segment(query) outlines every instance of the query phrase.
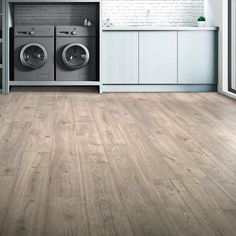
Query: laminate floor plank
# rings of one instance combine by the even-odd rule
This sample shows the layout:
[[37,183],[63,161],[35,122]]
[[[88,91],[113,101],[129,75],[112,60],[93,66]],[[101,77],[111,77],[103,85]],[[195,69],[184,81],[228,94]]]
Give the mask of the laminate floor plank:
[[[142,139],[146,138],[145,142],[149,150],[151,150],[151,146],[153,146],[154,151],[152,152],[157,153],[155,149],[159,151],[162,158],[162,163],[168,162],[169,166],[174,165],[172,169],[176,177],[171,179],[179,178],[180,176],[184,176],[195,175],[200,178],[204,178],[205,174],[202,171],[191,159],[192,158],[187,157],[187,153],[185,152],[186,148],[182,148],[180,144],[175,144],[181,140],[189,140],[181,128],[179,133],[178,128],[171,124],[167,116],[161,119],[166,121],[161,123],[164,131],[160,131],[159,127],[150,119],[149,125],[139,124],[139,130],[140,130],[138,135],[136,134],[137,138],[135,140],[136,144],[138,139]],[[138,104],[136,113],[144,108]],[[146,102],[147,99],[142,99],[141,103]],[[133,131],[131,134],[138,133]],[[171,137],[174,135],[173,142]],[[170,169],[167,173],[171,173]],[[175,158],[178,154],[179,157]],[[124,132],[127,134],[128,132]],[[160,168],[161,170],[164,168]],[[178,170],[181,169],[181,171]]]
[[208,221],[206,216],[205,216],[203,211],[196,205],[193,204],[188,206],[188,202],[194,202],[191,196],[187,194],[181,194],[176,186],[176,182],[177,183],[182,186],[181,181],[177,180],[161,180],[153,182],[153,187],[161,205],[162,205],[163,212],[166,212],[166,216],[172,224],[172,226],[176,233],[176,235],[214,235],[218,232],[214,230],[212,226]]
[[33,153],[25,152],[17,175],[17,178],[14,189],[10,198],[11,199],[8,211],[2,229],[1,234],[6,236],[11,235],[19,236],[22,235],[43,235],[45,226],[46,213],[47,209],[48,186],[49,180],[49,171],[50,153]]
[[235,210],[221,210],[214,209],[216,210],[206,211],[205,213],[214,226],[215,230],[221,234],[219,235],[227,235],[225,236],[231,235],[235,235],[236,229],[236,223],[235,225],[236,218],[236,214]]
[[14,176],[16,175],[21,162],[21,160],[25,147],[29,133],[29,130],[31,123],[27,122],[16,122],[12,122],[10,126],[8,128],[5,135],[2,137],[0,145],[0,176]]
[[[200,121],[196,121],[196,123],[190,126],[184,126],[177,125],[179,122],[179,118],[171,113],[171,109],[175,109],[176,105],[170,107],[171,102],[169,102],[170,111],[163,108],[166,106],[157,105],[162,113],[167,113],[168,120],[171,125],[172,129],[170,129],[169,136],[174,138],[174,142],[178,142],[178,146],[183,146],[184,150],[191,153],[195,153],[195,156],[191,159],[195,160],[202,161],[201,168],[207,168],[205,164],[204,157],[210,157],[213,166],[217,163],[216,168],[217,170],[220,165],[226,172],[226,168],[228,174],[233,175],[234,170],[235,160],[234,156],[235,151],[231,148],[225,144],[225,142],[219,140],[216,135],[212,135],[216,132],[214,131],[210,131],[213,123],[214,125],[214,121],[211,121],[211,126],[206,126]],[[181,123],[184,115],[184,109],[182,112]],[[220,175],[216,173],[215,178],[220,178]],[[205,118],[205,112],[200,116]],[[209,168],[211,173],[215,169]],[[199,150],[196,156],[196,148]],[[202,160],[197,158],[202,156]],[[198,163],[195,165],[200,166],[200,164]],[[194,107],[193,110],[191,113],[194,113]],[[176,104],[176,99],[174,101]],[[204,145],[207,143],[209,145]],[[222,173],[223,175],[222,171],[218,170]],[[216,128],[213,130],[217,130]]]
[[46,235],[47,236],[86,236],[90,235],[88,231],[88,224],[85,210],[83,209],[84,205],[81,205],[81,200],[77,197],[56,197],[48,199],[47,208],[47,213],[45,230],[42,236]]
[[227,194],[227,192],[222,190],[219,186],[212,181],[208,179],[202,180],[190,178],[182,180],[185,187],[192,195],[196,202],[198,202],[201,207],[202,208],[208,210],[214,209],[231,210],[236,210],[236,202],[234,198]]
[[80,157],[81,162],[87,162],[85,163],[94,162],[101,163],[108,162],[108,159],[106,154],[98,131],[95,123],[94,122],[90,122],[88,123],[76,123],[76,135]]
[[79,156],[72,154],[66,150],[64,152],[61,148],[59,152],[53,152],[50,166],[49,177],[48,195],[46,223],[45,231],[45,235],[51,236],[52,235],[83,235],[88,235],[88,225],[85,201],[85,195],[83,187],[80,164],[79,163]]
[[35,114],[36,109],[38,105],[39,99],[40,98],[38,94],[31,93],[23,95],[23,99],[21,103],[20,102],[19,107],[16,113],[12,118],[12,121],[19,122],[19,121],[24,122],[32,122],[33,118]]
[[[113,106],[112,111],[109,105],[108,107],[104,108],[95,114],[95,120],[98,125],[98,128],[102,140],[107,154],[109,158],[109,164],[111,167],[113,175],[115,178],[124,205],[128,212],[128,217],[133,229],[135,235],[172,235],[168,230],[164,222],[156,208],[155,204],[151,205],[155,201],[154,194],[149,187],[148,182],[143,173],[143,166],[137,165],[135,157],[139,150],[136,145],[132,145],[127,141],[130,137],[126,138],[125,134],[129,125],[135,122],[130,114],[128,114],[129,120],[128,122],[122,121],[118,115],[118,110],[117,112]],[[109,121],[114,120],[113,130],[108,131],[106,127],[98,124],[103,123],[106,116],[109,116]],[[117,139],[114,138],[107,141],[107,132],[114,137],[120,137]],[[90,104],[93,109],[95,104]],[[150,168],[153,162],[148,164]],[[140,158],[144,152],[139,154]],[[107,99],[104,103],[107,104]],[[122,124],[116,122],[118,121],[122,123]],[[164,166],[162,165],[159,170]],[[105,113],[105,116],[101,115]],[[148,225],[147,222],[151,222]]]
[[160,210],[158,199],[156,199],[155,195],[148,180],[145,176],[142,170],[131,157],[134,155],[130,149],[128,145],[116,145],[106,145],[106,150],[109,155],[111,162],[109,162],[116,184],[120,192],[121,198],[128,215],[129,221],[133,229],[135,235],[175,235],[172,230],[167,228],[168,222],[167,224],[168,219],[166,215]]
[[82,172],[86,195],[86,203],[89,225],[89,229],[90,235],[100,236],[101,235],[133,235],[133,232],[128,220],[127,213],[123,205],[121,200],[119,191],[118,191],[112,176],[110,168],[108,164],[83,163],[81,169],[82,167]]
[[236,224],[236,101],[215,93],[162,93],[117,93],[103,94],[91,93],[87,90],[79,93],[77,89],[61,88],[45,88],[29,89],[13,89],[8,96],[0,96],[0,236],[7,236],[87,236],[98,235],[145,236],[189,236],[193,235],[220,236],[230,236],[235,234]]
[[72,105],[74,121],[77,123],[81,123],[86,122],[84,123],[92,122],[94,121],[93,116],[93,114],[88,103],[87,95],[76,95],[74,94],[69,97],[69,98],[71,101],[71,105]]
[[112,115],[114,122],[117,123],[131,124],[135,123],[135,121],[130,112],[129,109],[128,109],[123,105],[119,94],[108,94],[108,96],[106,96],[106,101],[107,107],[106,107]]
[[49,171],[49,179],[48,194],[47,211],[45,231],[45,235],[60,235],[66,235],[70,236],[77,235],[89,235],[88,230],[88,225],[85,201],[85,196],[81,172],[79,154],[76,137],[76,128],[73,115],[73,111],[70,98],[67,93],[58,93],[56,96],[56,103],[54,107],[52,142],[51,153],[51,161]]
[[53,131],[54,113],[54,108],[56,103],[55,99],[55,95],[42,94],[40,97],[32,122],[29,135],[25,149],[26,151],[45,152],[51,152],[52,147]]
[[178,175],[171,169],[167,162],[165,158],[165,154],[161,148],[158,148],[145,136],[143,134],[136,126],[132,125],[125,125],[122,130],[126,141],[129,147],[134,154],[134,160],[140,168],[144,173],[146,177],[151,180],[160,179],[177,179]]
[[93,113],[95,123],[100,134],[103,138],[103,144],[124,144],[124,140],[121,133],[120,126],[118,126],[112,115],[112,112],[109,110],[107,101],[105,96],[102,96],[98,97],[88,97],[89,105]]
[[1,176],[0,179],[0,187],[1,191],[0,198],[0,235],[2,235],[1,230],[2,232],[2,226],[4,222],[6,216],[9,209],[10,203],[10,199],[12,195],[14,189],[16,178],[15,176]]
[[1,94],[1,99],[0,97],[1,102],[0,109],[0,119],[1,123],[3,122],[7,124],[12,122],[14,116],[16,115],[24,98],[24,94],[22,93],[18,93],[16,94],[9,94],[9,96],[6,96]]

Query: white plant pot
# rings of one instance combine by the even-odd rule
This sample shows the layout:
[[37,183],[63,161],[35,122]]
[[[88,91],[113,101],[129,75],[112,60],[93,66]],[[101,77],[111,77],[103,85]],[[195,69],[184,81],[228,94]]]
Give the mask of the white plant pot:
[[206,23],[205,25],[205,21],[198,21],[198,27],[205,27]]

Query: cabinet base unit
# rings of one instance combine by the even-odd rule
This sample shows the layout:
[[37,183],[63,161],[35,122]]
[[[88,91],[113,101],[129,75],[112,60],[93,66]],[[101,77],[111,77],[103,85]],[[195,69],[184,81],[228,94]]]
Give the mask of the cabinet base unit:
[[122,84],[137,84],[138,82],[138,32],[109,32],[107,33],[103,33],[102,47],[103,51],[103,61],[102,65],[103,67],[102,71],[103,73],[103,83]]
[[175,28],[163,30],[139,30],[135,31],[130,29],[127,30],[117,29],[104,30],[103,35],[103,61],[102,65],[103,77],[103,92],[206,92],[217,91],[218,75],[218,35],[217,28],[187,28]]
[[218,75],[218,54],[217,31],[197,31],[191,32],[186,31],[178,33],[178,84],[216,84]]
[[139,35],[139,84],[177,84],[177,32],[171,31],[164,32],[162,31],[155,32],[140,32]]

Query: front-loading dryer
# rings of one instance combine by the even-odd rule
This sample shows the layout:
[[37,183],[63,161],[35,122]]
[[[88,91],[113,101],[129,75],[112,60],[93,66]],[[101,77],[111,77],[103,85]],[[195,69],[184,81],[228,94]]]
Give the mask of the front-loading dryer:
[[96,27],[70,26],[57,26],[56,29],[56,80],[61,81],[96,81]]
[[54,80],[54,26],[16,26],[14,29],[14,80],[19,81],[50,81]]

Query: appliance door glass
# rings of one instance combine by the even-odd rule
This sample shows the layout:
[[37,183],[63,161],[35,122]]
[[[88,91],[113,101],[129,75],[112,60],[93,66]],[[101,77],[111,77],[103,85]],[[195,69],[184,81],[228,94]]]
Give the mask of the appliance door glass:
[[83,67],[88,64],[90,56],[89,51],[84,45],[77,43],[73,43],[68,45],[67,45],[64,49],[62,53],[62,59],[66,67],[70,69],[71,70],[75,70]]
[[46,48],[40,44],[36,43],[30,43],[32,44],[28,44],[23,47],[20,54],[20,58],[22,65],[28,68],[35,69],[39,68],[44,65],[47,60],[48,55],[47,52]]

